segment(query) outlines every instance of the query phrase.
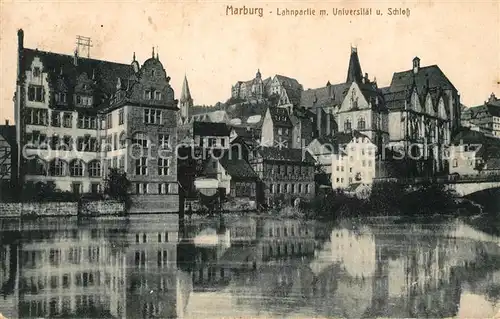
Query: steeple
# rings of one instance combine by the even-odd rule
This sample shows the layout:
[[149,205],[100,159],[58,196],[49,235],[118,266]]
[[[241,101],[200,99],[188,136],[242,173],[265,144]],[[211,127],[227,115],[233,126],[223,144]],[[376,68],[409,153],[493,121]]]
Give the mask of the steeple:
[[261,73],[259,68],[256,74],[256,78],[260,79],[261,77]]
[[193,100],[190,93],[189,85],[187,80],[187,76],[185,75],[181,93],[180,101],[179,101],[181,112],[181,117],[186,119],[189,115],[189,108],[193,106]]
[[362,71],[361,68],[358,55],[357,52],[357,48],[353,47],[351,47],[351,52],[348,70],[347,76],[346,83],[350,83],[354,82],[361,83],[363,79]]

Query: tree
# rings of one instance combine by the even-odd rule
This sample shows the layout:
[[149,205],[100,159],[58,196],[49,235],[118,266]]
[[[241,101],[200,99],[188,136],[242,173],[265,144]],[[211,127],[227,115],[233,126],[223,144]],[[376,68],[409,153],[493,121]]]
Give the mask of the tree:
[[106,180],[105,189],[105,194],[114,199],[124,202],[126,210],[130,209],[131,201],[129,191],[131,184],[126,175],[126,173],[122,172],[115,168],[111,168],[108,176]]

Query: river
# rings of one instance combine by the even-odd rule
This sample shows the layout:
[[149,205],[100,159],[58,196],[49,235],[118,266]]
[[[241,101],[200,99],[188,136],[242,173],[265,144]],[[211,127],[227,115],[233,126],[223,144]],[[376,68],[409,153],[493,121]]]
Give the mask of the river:
[[70,218],[47,218],[29,221],[0,219],[0,312],[7,318],[376,318],[381,317],[404,318],[430,317],[435,318],[491,318],[500,311],[500,237],[491,232],[486,232],[458,219],[452,218],[429,223],[409,220],[401,222],[378,219],[360,221],[348,219],[331,224],[282,218],[227,217],[180,222],[175,215],[148,215],[125,218],[100,218],[81,220]]

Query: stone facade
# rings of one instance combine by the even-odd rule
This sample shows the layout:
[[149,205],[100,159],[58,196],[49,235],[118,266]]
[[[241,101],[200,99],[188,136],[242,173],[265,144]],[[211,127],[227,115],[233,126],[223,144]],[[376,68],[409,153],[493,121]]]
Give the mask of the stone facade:
[[[178,201],[176,158],[173,154],[177,140],[178,107],[173,90],[169,83],[170,79],[158,57],[155,53],[140,66],[134,55],[132,64],[125,64],[84,58],[77,55],[70,56],[24,48],[24,34],[21,29],[18,34],[18,74],[15,109],[19,150],[18,158],[22,160],[19,175],[22,182],[54,182],[59,190],[78,193],[101,192],[110,167],[126,172],[133,185],[130,193],[144,195],[162,195],[168,203]],[[137,206],[145,209],[146,204]]]

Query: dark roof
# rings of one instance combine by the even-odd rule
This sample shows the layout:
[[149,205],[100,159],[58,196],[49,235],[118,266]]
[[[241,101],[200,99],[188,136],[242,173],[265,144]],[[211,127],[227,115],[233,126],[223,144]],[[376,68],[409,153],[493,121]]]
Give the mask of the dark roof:
[[246,122],[250,116],[261,115],[261,122],[263,118],[268,105],[269,104],[265,102],[251,103],[244,102],[246,103],[239,103],[227,106],[225,109],[227,114],[230,119],[234,119],[237,118],[241,119],[242,123]]
[[287,109],[278,107],[269,107],[270,114],[273,122],[276,125],[290,127],[292,127],[292,125]]
[[347,93],[350,86],[350,84],[344,83],[333,85],[328,85],[324,87],[315,89],[309,89],[302,92],[300,104],[301,107],[314,109],[316,107],[322,108],[341,104]]
[[350,132],[337,132],[332,138],[333,141],[339,145],[342,145],[347,144],[352,141],[353,138],[364,137],[364,138],[368,138],[367,136],[359,132],[359,131],[354,130]]
[[131,64],[125,64],[88,58],[82,57],[78,57],[78,62],[76,66],[74,63],[74,56],[36,50],[25,48],[22,52],[22,66],[23,70],[29,69],[35,56],[40,58],[44,66],[44,71],[50,74],[49,80],[56,82],[58,78],[62,80],[68,88],[74,88],[77,82],[78,77],[85,73],[89,79],[95,78],[96,83],[96,87],[100,89],[104,95],[109,96],[115,92],[118,78],[125,79],[133,78],[135,73]]
[[361,183],[353,183],[349,185],[345,190],[347,192],[354,192],[356,191],[358,187],[362,185]]
[[302,149],[281,148],[273,147],[263,147],[259,149],[259,152],[262,156],[264,160],[282,161],[291,162],[300,162],[310,164],[315,164],[314,158],[310,154],[310,153]]
[[347,74],[346,83],[350,83],[354,82],[361,83],[363,76],[361,68],[359,59],[356,48],[351,48],[351,53],[350,57],[348,70]]
[[231,177],[236,178],[234,177],[241,178],[258,178],[256,173],[246,160],[240,159],[236,156],[230,156],[228,151],[219,161],[220,163]]
[[282,87],[286,89],[289,88],[297,90],[302,90],[303,88],[302,86],[296,79],[281,75],[278,75],[277,73],[276,77],[278,80],[281,85],[282,83]]
[[482,144],[490,140],[492,138],[488,138],[484,133],[466,128],[462,128],[453,138],[451,143],[452,145],[475,144]]
[[285,87],[284,89],[286,93],[290,103],[296,106],[300,105],[301,95],[302,95],[302,91],[303,90],[290,87]]
[[11,147],[15,145],[16,143],[16,127],[13,125],[0,125],[0,135],[8,142]]
[[228,126],[224,123],[201,122],[193,122],[193,135],[196,136],[228,136],[230,135],[230,131]]
[[421,67],[416,74],[411,70],[393,73],[393,76],[390,87],[390,92],[396,92],[408,90],[412,88],[414,84],[419,92],[423,92],[425,88],[439,88],[457,90],[437,65],[430,65],[432,66]]

